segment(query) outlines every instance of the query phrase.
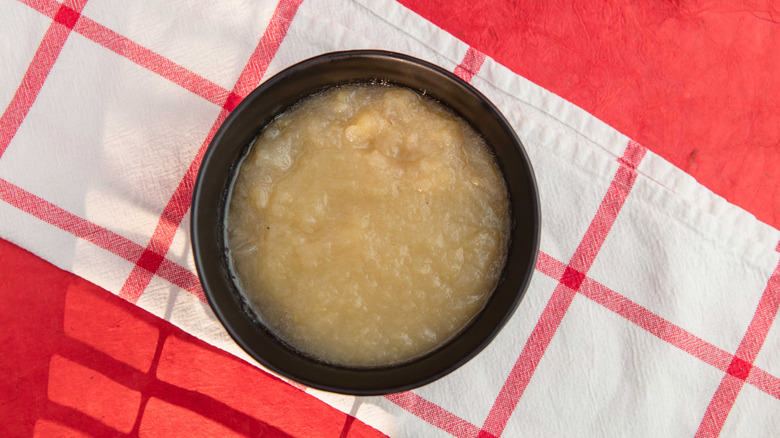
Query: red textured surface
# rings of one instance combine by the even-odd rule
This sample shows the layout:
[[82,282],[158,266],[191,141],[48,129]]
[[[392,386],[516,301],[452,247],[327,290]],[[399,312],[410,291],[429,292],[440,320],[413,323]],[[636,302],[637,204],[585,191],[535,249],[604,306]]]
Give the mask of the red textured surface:
[[528,79],[574,103],[686,171],[711,190],[754,214],[760,220],[780,229],[780,50],[780,3],[768,1],[619,1],[399,0],[403,4]]
[[193,337],[167,322],[70,273],[60,270],[23,249],[0,239],[0,343],[3,347],[0,366],[0,437],[42,436],[282,436],[379,437],[379,432],[268,374]]

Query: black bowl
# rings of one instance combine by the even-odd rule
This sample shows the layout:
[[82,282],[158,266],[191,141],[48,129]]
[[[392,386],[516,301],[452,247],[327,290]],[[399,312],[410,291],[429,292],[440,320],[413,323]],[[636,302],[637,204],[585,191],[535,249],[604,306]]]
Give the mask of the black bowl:
[[[451,372],[479,353],[496,335],[511,316],[524,295],[535,266],[540,234],[540,210],[536,185],[531,165],[522,145],[507,121],[487,98],[455,75],[435,65],[401,54],[379,51],[348,51],[324,54],[292,66],[266,81],[244,99],[227,118],[214,137],[203,159],[194,189],[191,216],[191,231],[195,261],[202,285],[212,309],[234,340],[251,356],[268,369],[310,387],[335,392],[357,395],[375,395],[403,391],[426,384]],[[438,349],[410,362],[394,366],[358,369],[325,364],[303,355],[286,345],[255,320],[249,307],[239,293],[228,262],[224,232],[224,219],[227,195],[239,161],[252,141],[273,118],[302,99],[325,88],[347,83],[375,82],[404,86],[422,92],[445,104],[473,125],[492,149],[506,181],[511,203],[512,226],[508,256],[499,284],[481,311],[460,334]]]

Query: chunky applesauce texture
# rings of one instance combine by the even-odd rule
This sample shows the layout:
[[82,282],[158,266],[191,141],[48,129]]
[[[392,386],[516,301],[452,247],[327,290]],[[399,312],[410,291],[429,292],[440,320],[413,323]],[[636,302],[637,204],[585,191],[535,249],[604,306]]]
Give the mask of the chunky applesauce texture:
[[399,364],[430,352],[456,335],[481,309],[496,286],[506,258],[510,226],[509,203],[504,179],[483,139],[467,123],[437,101],[406,88],[377,84],[340,86],[315,94],[287,111],[266,126],[241,163],[231,191],[226,222],[226,236],[231,262],[241,288],[262,322],[295,349],[325,362],[352,367],[369,367]]

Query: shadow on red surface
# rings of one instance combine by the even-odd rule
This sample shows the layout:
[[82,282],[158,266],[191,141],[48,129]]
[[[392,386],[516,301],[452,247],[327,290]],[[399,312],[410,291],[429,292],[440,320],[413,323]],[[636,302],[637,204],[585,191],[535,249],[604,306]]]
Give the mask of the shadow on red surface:
[[0,361],[0,429],[2,436],[320,436],[384,436],[374,429],[278,379],[189,335],[172,325],[80,278],[60,270],[6,241],[0,240],[0,310],[2,329],[0,340],[5,350]]

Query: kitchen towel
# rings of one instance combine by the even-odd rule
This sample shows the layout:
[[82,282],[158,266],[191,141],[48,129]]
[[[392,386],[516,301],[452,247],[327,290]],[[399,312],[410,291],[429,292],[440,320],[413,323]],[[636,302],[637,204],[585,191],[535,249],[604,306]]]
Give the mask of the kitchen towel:
[[484,352],[451,375],[415,391],[381,397],[354,398],[307,389],[309,393],[392,436],[716,436],[770,436],[780,427],[780,330],[774,322],[780,302],[780,233],[708,191],[679,169],[573,105],[518,76],[398,4],[390,1],[304,0],[199,2],[8,1],[2,4],[3,61],[0,70],[0,220],[1,236],[165,319],[204,340],[251,361],[228,337],[206,304],[194,270],[189,239],[189,202],[200,159],[216,129],[242,97],[275,73],[305,58],[336,50],[372,48],[408,53],[453,71],[489,97],[508,118],[527,148],[539,184],[543,222],[539,261],[526,297],[504,330]]

